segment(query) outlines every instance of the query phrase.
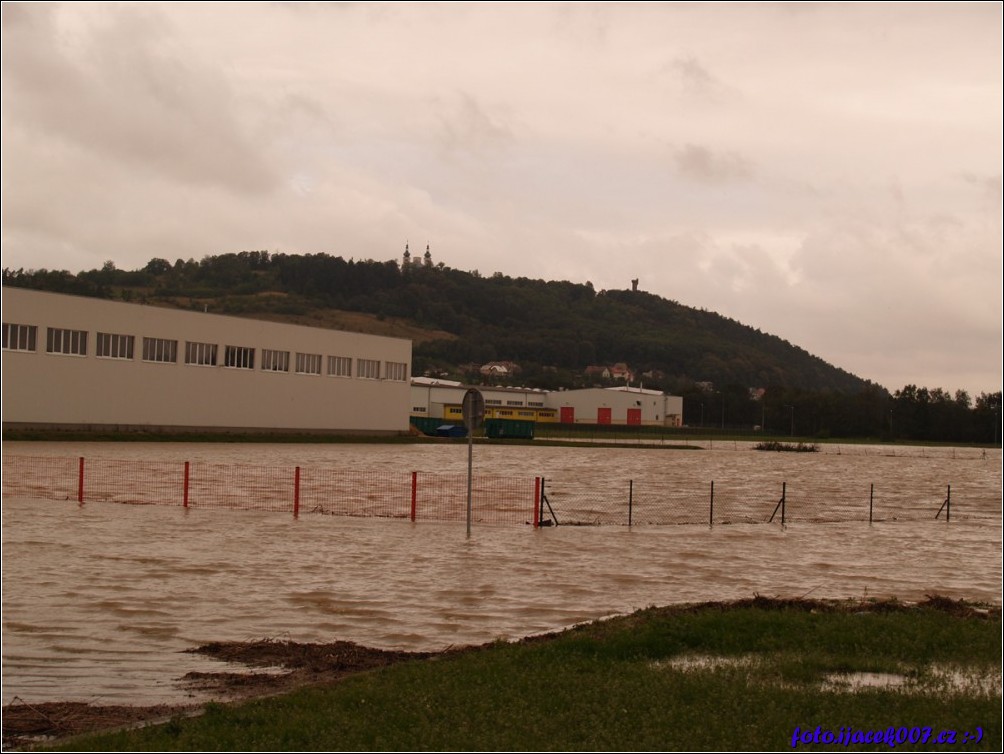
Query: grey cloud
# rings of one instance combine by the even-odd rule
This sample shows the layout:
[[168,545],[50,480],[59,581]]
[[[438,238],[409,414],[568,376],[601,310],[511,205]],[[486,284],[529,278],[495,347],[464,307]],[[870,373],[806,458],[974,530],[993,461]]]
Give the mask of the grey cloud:
[[718,83],[710,74],[699,61],[692,57],[675,59],[671,66],[686,89],[691,92],[706,93],[718,87]]
[[233,94],[223,76],[184,57],[185,51],[176,48],[165,23],[158,15],[138,6],[90,20],[93,25],[68,37],[57,25],[59,7],[40,4],[4,16],[4,78],[12,105],[7,108],[20,128],[31,131],[37,140],[54,139],[145,170],[152,175],[195,184],[215,184],[240,193],[266,191],[276,183],[273,172],[242,126]]
[[465,92],[461,92],[455,104],[441,115],[441,142],[448,152],[464,152],[478,154],[483,154],[506,148],[514,142],[514,137],[510,128],[504,121],[490,113],[473,97]]
[[668,66],[675,87],[683,95],[685,99],[693,103],[720,103],[734,98],[735,90],[712,74],[702,62],[693,56],[676,58]]
[[972,173],[964,173],[962,176],[963,181],[979,190],[985,199],[996,203],[1000,203],[1002,196],[1002,177],[1000,174],[994,175],[983,175]]
[[676,149],[673,158],[677,171],[685,177],[707,183],[721,183],[749,179],[753,174],[753,167],[745,157],[735,152],[715,152],[703,146],[692,144],[688,144]]

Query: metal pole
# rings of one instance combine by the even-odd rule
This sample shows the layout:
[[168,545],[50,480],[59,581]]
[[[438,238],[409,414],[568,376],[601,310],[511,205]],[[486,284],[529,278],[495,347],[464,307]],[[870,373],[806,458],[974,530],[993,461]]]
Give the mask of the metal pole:
[[416,519],[417,503],[417,480],[418,472],[413,470],[411,481],[411,496],[410,519],[414,523]]
[[467,521],[466,535],[469,539],[471,535],[472,505],[472,481],[473,447],[473,430],[468,428],[468,468],[467,491]]
[[629,480],[629,494],[628,517],[628,523],[629,529],[632,525],[632,520],[633,498],[633,480]]
[[782,487],[781,510],[781,523],[783,527],[785,524],[786,502],[786,482],[783,482]]
[[710,496],[709,517],[709,527],[713,527],[714,507],[714,482],[712,479],[711,484]]
[[872,482],[870,489],[869,512],[869,523],[871,524],[873,521],[873,511],[874,489],[874,485]]
[[949,484],[947,489],[946,506],[946,522],[950,521],[951,497],[951,487]]
[[541,496],[543,485],[543,477],[536,477],[535,480],[534,501],[533,516],[533,527],[539,529],[541,508]]
[[184,461],[184,476],[183,499],[183,508],[189,508],[189,488],[190,466],[190,461]]
[[293,514],[294,518],[298,518],[300,499],[300,467],[296,465],[294,476],[294,497]]
[[84,500],[84,471],[85,461],[84,457],[79,457],[78,472],[78,503],[83,506]]

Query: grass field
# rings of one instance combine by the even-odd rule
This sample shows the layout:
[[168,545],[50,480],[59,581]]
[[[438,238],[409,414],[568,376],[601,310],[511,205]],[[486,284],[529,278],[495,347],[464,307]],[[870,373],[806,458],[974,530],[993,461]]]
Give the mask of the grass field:
[[[75,738],[62,743],[65,750],[731,750],[830,749],[873,750],[1001,750],[1001,609],[980,609],[936,597],[921,605],[772,600],[760,597],[738,603],[647,609],[628,616],[580,626],[561,633],[410,660],[272,697],[237,703],[207,705],[201,715],[178,717],[160,725]],[[828,731],[837,741],[826,745]]]

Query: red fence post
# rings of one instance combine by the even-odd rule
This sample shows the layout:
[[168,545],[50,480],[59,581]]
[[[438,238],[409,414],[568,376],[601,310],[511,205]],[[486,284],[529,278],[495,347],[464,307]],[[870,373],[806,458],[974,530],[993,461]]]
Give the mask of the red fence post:
[[541,477],[535,477],[534,501],[533,524],[534,528],[539,528],[540,522],[541,484]]
[[294,503],[293,512],[294,518],[298,518],[300,498],[300,466],[295,467],[294,484]]
[[414,523],[416,519],[417,501],[417,480],[418,474],[417,470],[412,472],[411,487],[411,496],[410,519]]
[[189,507],[189,486],[190,466],[189,461],[184,461],[183,502],[183,507],[185,508]]
[[84,469],[85,461],[84,457],[79,457],[78,478],[78,503],[82,505],[84,502]]

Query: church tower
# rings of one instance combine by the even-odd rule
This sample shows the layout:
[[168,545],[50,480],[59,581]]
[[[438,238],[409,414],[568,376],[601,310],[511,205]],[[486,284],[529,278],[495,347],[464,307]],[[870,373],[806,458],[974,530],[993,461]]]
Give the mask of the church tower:
[[424,264],[427,268],[432,266],[432,257],[429,245],[427,244],[426,250],[424,256]]
[[403,256],[402,269],[403,271],[408,269],[411,263],[411,257],[409,249],[409,245],[406,241],[406,244]]

